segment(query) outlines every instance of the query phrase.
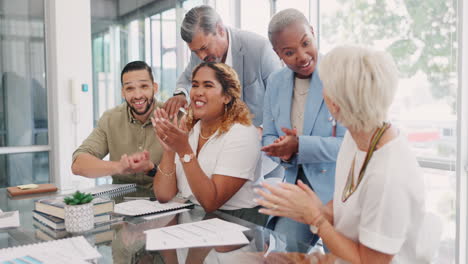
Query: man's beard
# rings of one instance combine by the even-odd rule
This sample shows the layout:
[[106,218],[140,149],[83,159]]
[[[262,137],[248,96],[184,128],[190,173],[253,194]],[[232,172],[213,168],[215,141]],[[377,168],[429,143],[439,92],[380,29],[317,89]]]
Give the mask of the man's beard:
[[147,114],[151,107],[154,102],[154,94],[148,101],[147,107],[142,112],[138,112],[133,106],[133,105],[126,100],[127,104],[130,108],[132,112],[133,113],[137,115],[143,115]]

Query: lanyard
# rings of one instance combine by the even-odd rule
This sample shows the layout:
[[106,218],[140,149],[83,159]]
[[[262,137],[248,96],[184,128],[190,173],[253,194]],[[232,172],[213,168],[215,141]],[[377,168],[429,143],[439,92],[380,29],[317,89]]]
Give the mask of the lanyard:
[[385,132],[392,124],[387,123],[383,123],[385,124],[375,132],[371,139],[371,143],[368,150],[363,164],[360,170],[356,185],[354,183],[354,179],[355,157],[353,158],[352,165],[348,174],[346,184],[343,190],[342,197],[342,203],[346,202],[349,197],[355,192],[362,180],[364,176],[365,171],[378,143]]

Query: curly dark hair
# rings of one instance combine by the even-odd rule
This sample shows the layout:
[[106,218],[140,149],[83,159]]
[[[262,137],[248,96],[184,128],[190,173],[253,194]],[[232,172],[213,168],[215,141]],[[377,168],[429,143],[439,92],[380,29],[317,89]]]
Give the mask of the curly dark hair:
[[[226,112],[224,113],[222,122],[218,130],[218,136],[228,131],[233,124],[238,123],[247,126],[252,124],[252,116],[246,104],[240,99],[241,86],[237,74],[234,69],[224,63],[206,62],[202,62],[194,68],[192,75],[192,79],[201,68],[208,67],[214,70],[217,81],[222,85],[222,94],[230,97],[231,101],[226,106]],[[198,120],[194,118],[190,112],[186,120],[186,126],[190,131]],[[191,107],[188,111],[192,111]]]

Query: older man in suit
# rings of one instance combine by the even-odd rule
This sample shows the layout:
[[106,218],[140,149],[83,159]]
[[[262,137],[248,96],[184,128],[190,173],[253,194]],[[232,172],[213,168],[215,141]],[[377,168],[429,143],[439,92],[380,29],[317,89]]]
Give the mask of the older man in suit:
[[181,27],[181,34],[182,38],[188,45],[192,53],[191,58],[189,63],[177,82],[177,88],[172,98],[167,101],[164,107],[170,116],[174,116],[177,112],[179,108],[187,104],[188,92],[191,86],[192,69],[202,61],[213,61],[222,62],[234,68],[238,75],[242,86],[242,99],[247,105],[254,116],[253,121],[254,125],[258,127],[262,125],[264,96],[267,80],[271,73],[281,67],[280,61],[273,50],[268,40],[257,34],[224,26],[220,17],[212,7],[202,5],[192,9],[186,14]]

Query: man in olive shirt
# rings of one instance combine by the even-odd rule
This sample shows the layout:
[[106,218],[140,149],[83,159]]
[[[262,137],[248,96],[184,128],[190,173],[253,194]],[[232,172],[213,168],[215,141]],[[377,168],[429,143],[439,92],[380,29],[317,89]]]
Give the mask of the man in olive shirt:
[[[112,175],[113,183],[133,183],[146,188],[151,188],[156,170],[162,156],[163,149],[155,135],[150,118],[155,108],[163,106],[155,100],[154,96],[158,89],[158,85],[154,81],[151,69],[144,61],[134,61],[126,65],[121,73],[122,93],[125,102],[118,106],[105,112],[100,119],[96,128],[73,154],[72,172],[77,175],[93,178]],[[137,158],[133,159],[132,153],[142,152],[150,158],[145,161],[139,163]],[[109,153],[109,161],[101,160]]]

